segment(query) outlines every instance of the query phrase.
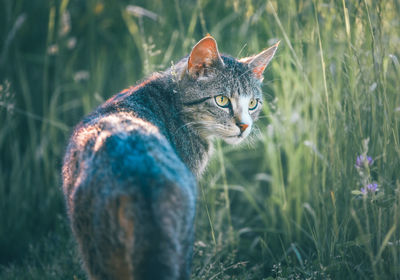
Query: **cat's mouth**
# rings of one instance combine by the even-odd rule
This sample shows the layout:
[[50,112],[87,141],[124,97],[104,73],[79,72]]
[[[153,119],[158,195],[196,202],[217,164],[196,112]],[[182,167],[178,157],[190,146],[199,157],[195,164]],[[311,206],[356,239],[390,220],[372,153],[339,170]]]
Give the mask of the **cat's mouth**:
[[247,129],[235,134],[227,136],[224,136],[222,137],[225,142],[229,144],[238,144],[244,140],[249,135],[251,131],[251,127],[247,128]]
[[223,137],[223,140],[228,144],[238,144],[244,140],[247,136],[242,133],[239,134],[230,136]]

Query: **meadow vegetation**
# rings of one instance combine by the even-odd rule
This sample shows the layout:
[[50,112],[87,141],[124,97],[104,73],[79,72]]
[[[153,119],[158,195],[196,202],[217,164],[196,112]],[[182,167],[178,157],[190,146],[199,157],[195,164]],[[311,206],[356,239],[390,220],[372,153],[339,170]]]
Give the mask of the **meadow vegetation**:
[[61,189],[60,170],[66,142],[74,125],[85,115],[112,95],[144,78],[152,72],[165,69],[190,52],[192,46],[208,32],[217,39],[220,51],[238,57],[254,54],[280,40],[279,50],[267,69],[263,88],[265,95],[263,114],[250,140],[237,148],[216,142],[216,152],[204,177],[199,183],[193,279],[400,279],[400,2],[396,0],[379,1],[365,0],[235,0],[229,1],[193,0],[154,1],[60,0],[2,0],[0,8],[0,279],[85,279],[66,218]]

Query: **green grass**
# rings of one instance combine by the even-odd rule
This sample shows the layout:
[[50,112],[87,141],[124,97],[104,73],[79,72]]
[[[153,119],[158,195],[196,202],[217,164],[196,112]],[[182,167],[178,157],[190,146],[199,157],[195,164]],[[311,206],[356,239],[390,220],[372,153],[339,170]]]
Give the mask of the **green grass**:
[[[61,190],[60,171],[65,145],[73,126],[86,114],[111,95],[143,78],[151,72],[164,69],[188,53],[195,42],[208,32],[216,38],[221,51],[240,57],[258,52],[280,39],[281,45],[266,73],[264,88],[266,102],[251,143],[236,148],[217,142],[215,155],[199,187],[193,279],[400,279],[400,47],[400,5],[398,1],[345,0],[225,1],[135,1],[135,5],[141,6],[159,15],[156,20],[130,13],[127,7],[132,1],[52,1],[2,0],[0,7],[0,279],[85,279],[67,223]],[[374,181],[380,186],[376,194],[361,195],[353,192]],[[362,154],[371,156],[375,162],[370,166],[355,168],[356,158]]]

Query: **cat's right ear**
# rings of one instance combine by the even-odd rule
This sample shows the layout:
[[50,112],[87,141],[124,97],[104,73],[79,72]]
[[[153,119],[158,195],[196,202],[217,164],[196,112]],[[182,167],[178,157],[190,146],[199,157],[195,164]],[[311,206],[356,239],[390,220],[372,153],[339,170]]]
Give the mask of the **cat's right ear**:
[[265,69],[275,54],[280,42],[277,42],[276,44],[258,54],[253,56],[240,59],[239,62],[247,64],[255,76],[262,82],[263,78],[263,73]]
[[196,78],[205,74],[206,72],[205,70],[208,68],[219,65],[224,65],[223,61],[220,55],[218,50],[217,43],[213,37],[209,34],[199,41],[193,48],[189,57],[187,66],[187,70],[190,76]]

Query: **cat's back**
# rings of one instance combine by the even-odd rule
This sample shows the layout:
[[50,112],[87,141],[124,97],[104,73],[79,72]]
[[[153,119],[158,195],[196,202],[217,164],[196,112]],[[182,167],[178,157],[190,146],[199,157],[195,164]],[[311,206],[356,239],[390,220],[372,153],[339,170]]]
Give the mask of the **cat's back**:
[[140,85],[121,92],[115,95],[82,120],[75,129],[70,139],[64,159],[63,172],[63,191],[68,198],[68,204],[72,208],[74,194],[78,188],[86,188],[99,178],[105,183],[95,184],[98,192],[101,188],[107,188],[113,180],[113,187],[108,190],[113,192],[127,188],[133,189],[137,188],[144,193],[160,191],[155,187],[148,186],[154,186],[156,181],[169,180],[177,185],[185,185],[194,190],[195,180],[191,172],[180,159],[176,152],[167,135],[162,116],[164,107],[162,103],[153,101],[159,99],[158,95],[166,95],[153,80],[149,79]]

